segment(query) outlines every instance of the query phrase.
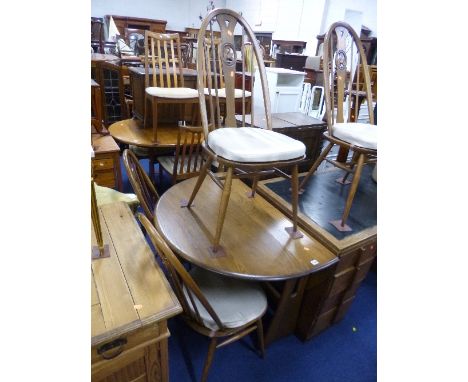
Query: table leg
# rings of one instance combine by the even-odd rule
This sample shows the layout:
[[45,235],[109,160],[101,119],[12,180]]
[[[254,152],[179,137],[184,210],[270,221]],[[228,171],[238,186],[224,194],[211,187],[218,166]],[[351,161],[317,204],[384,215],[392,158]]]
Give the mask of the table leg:
[[293,334],[296,326],[296,322],[299,314],[303,295],[307,281],[307,277],[286,280],[278,300],[275,312],[269,325],[265,337],[265,347],[275,340],[290,334]]

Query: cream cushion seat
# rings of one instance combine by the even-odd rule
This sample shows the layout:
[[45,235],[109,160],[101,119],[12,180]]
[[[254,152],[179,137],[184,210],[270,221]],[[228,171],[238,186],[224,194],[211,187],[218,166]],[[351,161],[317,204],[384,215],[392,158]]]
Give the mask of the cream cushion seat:
[[193,98],[198,98],[198,91],[194,89],[182,87],[171,88],[155,87],[147,87],[145,90],[148,95],[164,98],[184,99]]
[[332,128],[333,136],[344,141],[349,143],[355,146],[361,147],[369,149],[377,150],[377,125],[374,125],[362,123],[335,123]]
[[219,128],[209,133],[207,143],[210,149],[214,151],[217,155],[229,160],[240,162],[249,162],[258,163],[291,160],[304,156],[306,148],[304,144],[299,141],[282,134],[259,128],[242,127],[238,128]]
[[[251,281],[241,280],[222,276],[213,272],[208,271],[198,267],[193,267],[189,272],[192,277],[224,325],[228,328],[236,328],[255,320],[262,316],[266,310],[267,306],[267,301],[265,293],[259,284]],[[215,330],[219,329],[215,322],[197,298],[192,294],[197,308],[200,314],[202,320],[206,327]],[[185,288],[184,292],[189,302],[190,299]],[[194,312],[193,308],[190,303],[190,309]]]
[[126,194],[115,190],[111,188],[100,186],[95,183],[95,188],[97,205],[99,206],[112,203],[121,201],[126,203],[134,212],[140,204],[136,195],[131,193]]
[[[237,98],[242,98],[243,96],[243,90],[241,89],[236,89],[238,88],[234,89],[234,97]],[[226,98],[226,89],[224,88],[220,88],[222,89],[218,89],[218,97],[221,98]],[[245,90],[245,97],[249,97],[251,96],[251,92]],[[204,88],[204,94],[209,96],[209,92],[208,88]],[[211,92],[212,96],[216,96],[216,90],[211,88]]]

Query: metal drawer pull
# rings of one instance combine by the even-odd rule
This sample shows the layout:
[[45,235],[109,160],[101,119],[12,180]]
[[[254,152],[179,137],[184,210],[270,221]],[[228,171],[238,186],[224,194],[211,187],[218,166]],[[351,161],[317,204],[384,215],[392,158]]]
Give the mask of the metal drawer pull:
[[[123,352],[123,345],[127,344],[127,340],[124,338],[119,338],[115,340],[108,343],[104,344],[97,349],[97,353],[101,355],[104,359],[108,360],[114,358]],[[108,355],[104,354],[106,352],[117,347],[116,351]]]

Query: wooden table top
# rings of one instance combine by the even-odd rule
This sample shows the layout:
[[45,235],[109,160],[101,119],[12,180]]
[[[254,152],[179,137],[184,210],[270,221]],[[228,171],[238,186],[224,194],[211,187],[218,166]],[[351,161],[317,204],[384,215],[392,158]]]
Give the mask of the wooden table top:
[[[197,70],[187,68],[183,68],[183,72],[184,76],[188,76],[197,77]],[[145,68],[143,67],[129,67],[129,72],[133,72],[138,74],[140,75],[144,75],[145,73]],[[149,74],[152,74],[152,70],[153,69],[149,68]],[[156,69],[156,74],[159,74],[160,69]],[[172,74],[173,72],[173,68],[170,68],[170,73]],[[163,69],[163,73],[165,74],[167,69]],[[178,67],[176,70],[177,70],[178,73]],[[144,62],[144,60],[141,61]]]
[[[281,129],[295,127],[293,128],[314,126],[321,127],[326,126],[326,122],[320,120],[309,116],[303,113],[299,112],[289,112],[285,113],[272,113],[272,129]],[[256,127],[265,128],[267,127],[266,122],[266,118],[262,108],[257,108],[254,112],[254,121],[253,125]],[[251,126],[251,115],[246,115],[245,120],[246,125]],[[242,121],[242,115],[236,115],[236,119],[240,122]]]
[[[99,344],[112,338],[159,321],[167,319],[181,312],[182,308],[164,275],[154,259],[153,254],[127,204],[118,202],[99,207],[104,242],[110,245],[110,257],[92,261],[91,298],[91,324],[92,346]],[[96,240],[92,224],[92,245],[96,245]]]
[[113,123],[108,129],[108,130],[112,137],[124,143],[144,147],[154,148],[157,147],[174,147],[177,142],[178,129],[177,126],[160,124],[158,127],[157,134],[158,141],[153,143],[153,132],[152,128],[142,128],[142,122],[136,119],[128,119]]
[[111,153],[120,151],[119,147],[111,135],[103,135],[96,133],[91,135],[91,139],[92,143],[93,151],[97,154]]
[[306,234],[300,239],[292,240],[284,228],[292,226],[291,221],[258,194],[252,199],[245,196],[249,188],[239,180],[234,180],[220,243],[226,250],[225,256],[215,258],[209,250],[214,234],[221,193],[220,189],[208,176],[203,183],[194,201],[194,206],[189,209],[180,207],[180,200],[189,198],[197,178],[192,178],[177,184],[166,191],[161,197],[155,208],[155,222],[159,231],[174,251],[184,259],[206,269],[222,274],[245,279],[268,280],[283,280],[307,275],[334,264],[338,259],[318,241]]
[[92,62],[103,61],[114,61],[119,60],[119,57],[111,54],[92,53],[91,54],[91,60]]
[[[324,220],[322,215],[335,211],[337,217],[341,217],[342,211],[347,193],[340,193],[339,184],[334,181],[343,173],[337,171],[329,171],[321,174],[317,173],[310,179],[303,194],[299,198],[298,224],[303,229],[336,253],[358,248],[368,242],[377,240],[377,225],[373,224],[360,230],[355,231],[358,225],[352,233],[342,233],[326,222],[328,230],[324,228],[323,223],[319,224],[316,220]],[[369,189],[376,188],[372,180],[365,178],[370,178],[370,168],[365,166],[350,215],[351,222],[355,216],[360,216],[365,212],[371,216],[376,210],[376,195]],[[258,192],[275,206],[289,215],[291,208],[291,204],[271,188],[272,185],[283,186],[286,190],[289,186],[283,182],[283,177],[258,181]],[[310,202],[308,193],[314,203],[313,207],[307,206]],[[306,211],[312,211],[317,216],[309,216]],[[336,195],[336,199],[331,199],[330,195]]]

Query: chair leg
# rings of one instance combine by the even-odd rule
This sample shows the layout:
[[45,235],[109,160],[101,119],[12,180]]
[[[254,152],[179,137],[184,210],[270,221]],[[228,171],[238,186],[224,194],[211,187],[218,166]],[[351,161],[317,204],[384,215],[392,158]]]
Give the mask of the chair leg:
[[157,142],[157,137],[158,117],[158,105],[154,97],[152,99],[152,117],[153,137],[153,142]]
[[154,184],[156,184],[155,176],[155,172],[154,168],[155,164],[155,157],[153,149],[150,149],[149,158],[149,176],[153,183]]
[[143,128],[146,128],[147,126],[147,116],[148,102],[148,98],[146,94],[145,93],[144,109],[144,113]]
[[363,164],[364,164],[365,154],[360,154],[357,162],[356,169],[351,186],[347,199],[344,212],[342,216],[341,226],[344,227],[346,223],[355,194],[358,186],[362,170]]
[[[357,162],[359,155],[360,154],[355,151],[353,154],[353,157],[350,164],[350,170],[352,171],[346,172],[346,173],[342,178],[338,179],[337,178],[337,182],[343,184],[347,184],[346,182],[348,177],[351,173]],[[348,182],[348,184],[350,183],[352,182]]]
[[201,169],[196,183],[189,200],[185,205],[185,206],[189,208],[192,204],[194,199],[200,188],[207,174],[209,168],[210,168],[213,159],[210,155],[208,157]]
[[250,193],[248,193],[248,197],[253,198],[255,195],[258,183],[258,176],[254,176],[253,178],[252,185]]
[[230,196],[231,190],[233,170],[233,166],[228,166],[227,172],[222,193],[217,222],[216,231],[215,237],[213,245],[213,252],[216,252],[218,249],[223,225]]
[[258,344],[260,351],[262,359],[263,358],[265,357],[265,353],[264,336],[262,320],[262,318],[260,318],[257,322],[257,330]]
[[330,142],[324,150],[323,150],[321,154],[314,163],[302,181],[299,185],[299,190],[301,190],[310,177],[316,170],[328,154],[333,146],[334,146],[334,143]]
[[217,340],[214,336],[210,342],[208,350],[207,358],[206,358],[202,374],[201,382],[206,382],[208,374],[213,358],[215,350],[216,350]]
[[295,239],[303,237],[303,235],[297,228],[297,218],[298,210],[297,212],[298,204],[298,166],[297,164],[292,167],[291,186],[291,195],[292,199],[291,201],[292,209],[292,213],[293,227],[288,227],[284,229],[289,233],[291,237]]

